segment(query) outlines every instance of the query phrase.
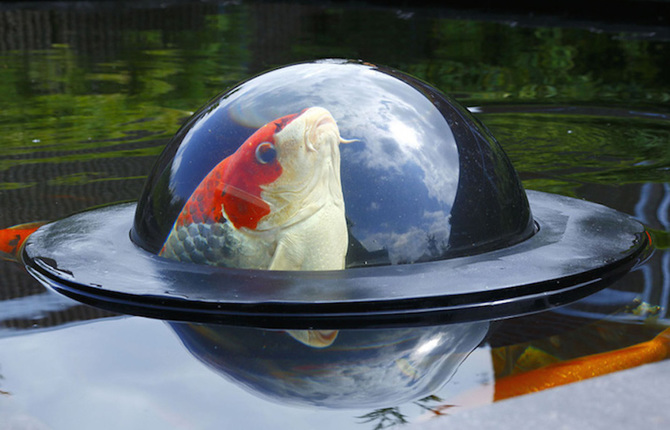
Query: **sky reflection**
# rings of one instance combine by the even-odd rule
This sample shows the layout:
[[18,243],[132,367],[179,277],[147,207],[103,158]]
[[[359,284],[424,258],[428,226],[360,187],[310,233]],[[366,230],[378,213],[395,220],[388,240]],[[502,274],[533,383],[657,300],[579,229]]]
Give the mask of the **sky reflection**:
[[426,95],[411,85],[372,66],[336,60],[331,60],[287,67],[259,76],[236,87],[203,111],[200,118],[193,122],[173,144],[179,144],[170,167],[170,188],[177,197],[187,199],[204,175],[219,161],[234,152],[250,134],[263,125],[277,118],[316,106],[328,109],[337,122],[342,138],[354,141],[341,146],[342,182],[347,215],[353,235],[371,251],[386,249],[393,262],[412,261],[430,254],[428,238],[433,237],[447,244],[450,232],[449,217],[458,187],[459,175],[459,156],[456,142],[447,119]]

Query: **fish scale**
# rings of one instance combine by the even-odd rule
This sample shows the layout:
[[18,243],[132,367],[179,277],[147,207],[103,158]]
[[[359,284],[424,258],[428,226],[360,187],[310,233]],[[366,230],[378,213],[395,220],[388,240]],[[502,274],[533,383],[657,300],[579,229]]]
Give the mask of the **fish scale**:
[[235,231],[228,223],[195,223],[180,225],[176,225],[166,241],[161,253],[164,257],[186,262],[232,267],[245,267],[241,260],[249,250],[245,243],[246,242],[239,232]]

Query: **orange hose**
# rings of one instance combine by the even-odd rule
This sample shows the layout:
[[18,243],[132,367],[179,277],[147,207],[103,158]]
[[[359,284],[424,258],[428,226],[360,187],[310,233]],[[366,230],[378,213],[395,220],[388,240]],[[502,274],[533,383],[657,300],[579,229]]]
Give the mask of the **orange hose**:
[[652,340],[624,348],[554,364],[541,368],[520,374],[508,376],[495,381],[495,388],[494,401],[530,393],[622,370],[665,359],[670,357],[670,328],[667,328]]

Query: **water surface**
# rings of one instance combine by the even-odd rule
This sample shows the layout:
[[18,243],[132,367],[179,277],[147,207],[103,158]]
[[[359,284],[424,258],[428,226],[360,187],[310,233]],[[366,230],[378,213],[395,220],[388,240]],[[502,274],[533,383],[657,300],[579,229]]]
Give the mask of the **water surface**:
[[[657,28],[554,20],[532,20],[526,15],[497,16],[440,10],[245,2],[233,3],[199,2],[119,7],[103,2],[82,7],[66,6],[36,8],[7,5],[0,12],[0,130],[0,227],[38,220],[51,220],[94,206],[137,199],[154,160],[183,121],[208,100],[239,81],[281,64],[327,57],[354,58],[394,67],[427,81],[465,104],[498,138],[520,174],[525,187],[598,202],[631,215],[647,225],[658,248],[649,262],[597,295],[553,312],[489,324],[487,335],[453,375],[446,371],[434,390],[406,400],[370,399],[363,408],[328,408],[261,393],[242,382],[241,373],[224,376],[192,353],[166,322],[116,315],[79,304],[45,290],[15,263],[0,261],[0,422],[49,429],[97,428],[202,429],[225,427],[310,429],[385,428],[407,421],[416,423],[450,410],[448,405],[491,400],[493,379],[553,362],[610,350],[649,340],[667,324],[670,301],[670,254],[666,251],[670,235],[670,84],[665,76],[670,64],[669,41]],[[404,336],[371,343],[353,342],[360,364],[372,366],[372,354],[361,358],[360,351],[385,351],[408,340]],[[271,374],[278,379],[329,371],[332,367],[296,367],[287,357]],[[411,383],[419,377],[408,356],[390,360],[388,367]],[[285,350],[300,356],[301,345],[297,343]],[[282,333],[257,333],[260,337],[279,339]],[[225,344],[235,354],[235,344]]]

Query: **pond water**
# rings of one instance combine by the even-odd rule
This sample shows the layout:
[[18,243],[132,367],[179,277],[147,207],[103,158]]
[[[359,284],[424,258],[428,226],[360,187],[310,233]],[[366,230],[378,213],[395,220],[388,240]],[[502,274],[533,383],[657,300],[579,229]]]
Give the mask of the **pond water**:
[[416,425],[466,406],[491,402],[496,379],[559,361],[614,350],[650,340],[670,324],[670,106],[670,47],[667,29],[649,22],[594,21],[588,19],[472,11],[244,2],[233,3],[195,2],[120,6],[102,1],[91,5],[1,5],[0,14],[0,228],[38,220],[52,220],[95,206],[137,199],[155,160],[182,122],[207,101],[238,82],[270,68],[294,62],[332,57],[360,59],[393,67],[427,81],[467,106],[496,136],[517,169],[526,188],[565,195],[603,204],[633,216],[647,226],[656,250],[645,264],[589,298],[545,313],[500,321],[414,329],[341,331],[331,348],[313,349],[278,331],[178,324],[157,320],[119,315],[83,305],[46,290],[14,262],[0,260],[0,424],[0,428],[74,429],[83,428],[207,429],[211,428],[380,429],[407,422]]

